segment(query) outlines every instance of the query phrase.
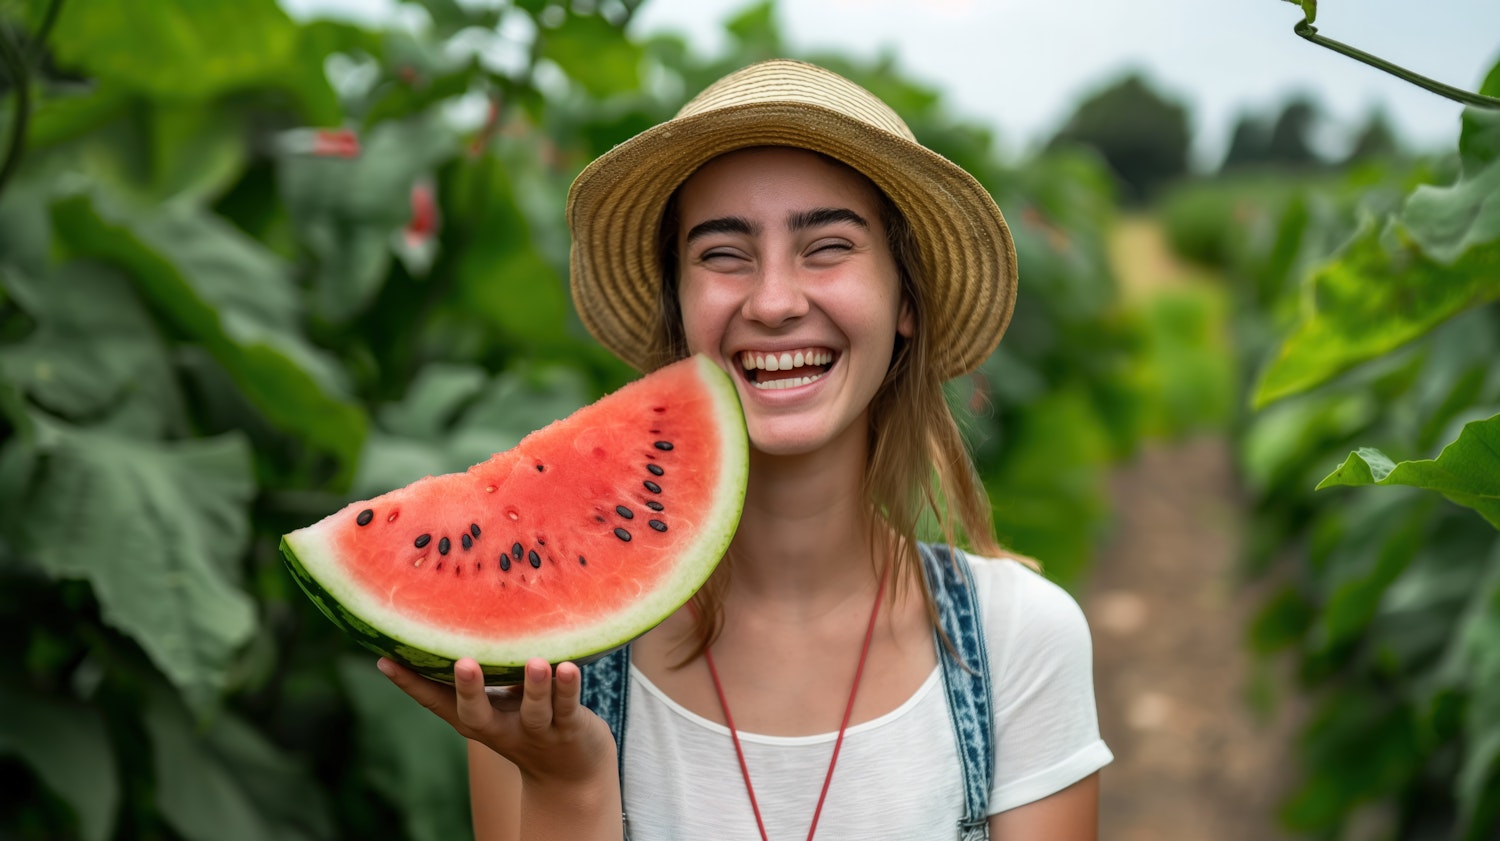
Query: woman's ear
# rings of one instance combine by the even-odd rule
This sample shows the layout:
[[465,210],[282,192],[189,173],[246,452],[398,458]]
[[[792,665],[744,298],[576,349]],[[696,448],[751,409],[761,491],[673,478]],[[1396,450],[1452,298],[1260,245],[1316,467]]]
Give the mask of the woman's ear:
[[898,315],[897,331],[900,336],[910,339],[915,331],[915,314],[909,298],[903,295]]

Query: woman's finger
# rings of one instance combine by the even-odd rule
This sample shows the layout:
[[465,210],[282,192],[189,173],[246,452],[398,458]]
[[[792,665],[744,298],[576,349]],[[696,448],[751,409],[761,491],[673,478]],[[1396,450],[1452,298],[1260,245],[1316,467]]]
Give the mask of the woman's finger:
[[481,733],[492,725],[495,713],[489,697],[486,693],[482,670],[473,658],[461,658],[455,663],[454,670],[456,701],[456,715],[459,723],[470,730]]
[[573,724],[581,707],[581,672],[578,666],[570,661],[557,665],[553,687],[553,720],[555,725],[566,726]]
[[551,726],[553,719],[552,697],[553,691],[552,668],[546,660],[534,657],[526,663],[523,696],[519,713],[521,726],[528,731],[537,732],[545,730]]
[[383,657],[377,661],[377,668],[400,689],[430,711],[451,724],[457,721],[455,693],[452,688],[425,678],[387,658]]

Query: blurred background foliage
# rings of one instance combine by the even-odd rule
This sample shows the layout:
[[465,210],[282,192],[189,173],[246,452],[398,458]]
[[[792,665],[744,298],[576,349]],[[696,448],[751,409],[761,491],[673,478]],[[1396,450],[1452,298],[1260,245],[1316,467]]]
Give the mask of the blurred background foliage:
[[[1246,116],[1220,173],[1189,173],[1185,110],[1132,76],[1084,101],[1051,144],[1022,160],[1001,160],[989,131],[946,110],[941,92],[906,78],[892,59],[796,54],[780,38],[773,4],[750,5],[730,22],[723,53],[703,56],[678,37],[630,34],[636,1],[409,2],[387,29],[290,18],[271,0],[140,5],[113,0],[0,0],[0,137],[16,155],[0,176],[0,772],[0,831],[18,839],[463,838],[469,832],[461,740],[391,687],[297,590],[275,553],[278,536],[358,499],[429,474],[461,469],[635,376],[588,337],[570,308],[563,205],[570,180],[596,154],[672,114],[688,95],[745,62],[788,54],[817,61],[868,86],[903,115],[923,142],[971,171],[992,190],[1015,232],[1025,288],[1008,338],[977,374],[949,383],[1007,544],[1043,560],[1049,577],[1077,588],[1109,523],[1105,479],[1146,441],[1208,432],[1232,436],[1254,512],[1245,575],[1279,584],[1247,636],[1270,663],[1295,660],[1301,687],[1324,711],[1307,725],[1300,787],[1283,817],[1310,837],[1337,838],[1360,810],[1383,809],[1395,838],[1489,838],[1500,824],[1500,567],[1495,303],[1500,294],[1500,118],[1471,111],[1453,155],[1403,155],[1378,113],[1336,161],[1309,142],[1317,111],[1294,101],[1277,117]],[[1108,238],[1122,214],[1151,213],[1205,282],[1146,296],[1126,294],[1112,265]]]

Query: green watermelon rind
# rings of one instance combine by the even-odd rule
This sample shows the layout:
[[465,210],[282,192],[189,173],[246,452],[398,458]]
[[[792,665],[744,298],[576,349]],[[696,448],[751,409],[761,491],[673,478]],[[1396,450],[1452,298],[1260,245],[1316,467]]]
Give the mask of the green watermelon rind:
[[722,437],[719,482],[711,498],[714,502],[694,543],[680,552],[685,558],[662,586],[635,599],[609,621],[566,633],[554,632],[500,640],[434,628],[363,598],[351,582],[338,575],[318,575],[316,570],[333,568],[333,552],[316,525],[284,535],[279,546],[282,557],[298,584],[315,606],[363,647],[397,661],[426,678],[452,684],[455,660],[471,656],[481,665],[487,685],[520,683],[527,658],[541,657],[554,664],[567,661],[583,665],[608,654],[649,631],[688,601],[711,575],[736,533],[743,505],[748,469],[749,444],[738,393],[730,376],[705,356],[694,356],[699,375],[711,396]]

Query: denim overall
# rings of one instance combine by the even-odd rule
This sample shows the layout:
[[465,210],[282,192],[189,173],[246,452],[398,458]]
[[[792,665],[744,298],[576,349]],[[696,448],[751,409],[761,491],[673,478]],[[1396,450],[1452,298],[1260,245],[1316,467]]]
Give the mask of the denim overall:
[[[958,841],[980,841],[988,838],[987,808],[994,761],[989,663],[969,563],[962,552],[944,545],[918,544],[926,580],[938,606],[941,626],[952,646],[951,652],[938,631],[934,631],[946,698],[953,726],[964,785],[965,814],[955,827]],[[627,704],[629,693],[629,645],[583,667],[582,701],[608,724],[616,740],[623,786]],[[630,841],[628,815],[624,815],[625,839]]]

